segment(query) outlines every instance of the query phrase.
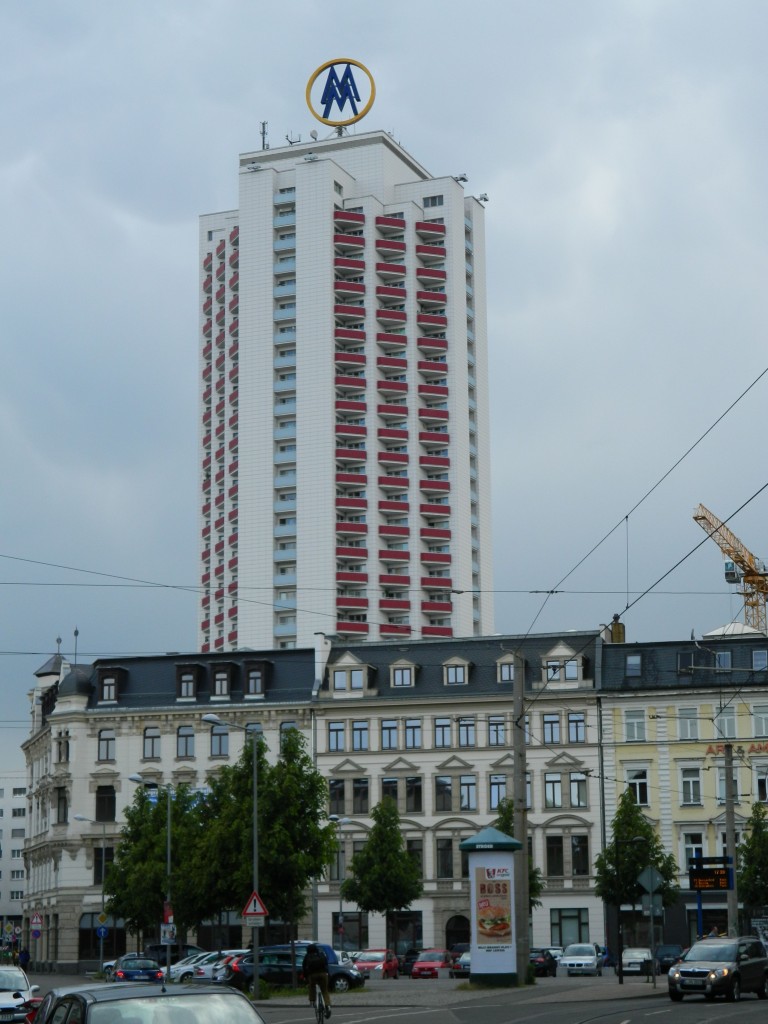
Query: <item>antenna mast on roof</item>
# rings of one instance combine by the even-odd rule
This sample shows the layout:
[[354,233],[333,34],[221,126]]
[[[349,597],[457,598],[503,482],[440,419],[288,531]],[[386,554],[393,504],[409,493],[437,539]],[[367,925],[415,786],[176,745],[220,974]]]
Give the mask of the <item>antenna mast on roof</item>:
[[260,132],[262,144],[262,150],[269,150],[269,144],[267,141],[267,134],[268,122],[263,120],[260,124]]

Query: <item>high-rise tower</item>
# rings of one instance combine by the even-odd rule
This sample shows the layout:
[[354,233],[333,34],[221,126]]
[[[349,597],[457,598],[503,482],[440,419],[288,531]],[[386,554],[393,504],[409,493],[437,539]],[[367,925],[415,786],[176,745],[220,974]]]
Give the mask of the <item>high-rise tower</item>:
[[433,178],[385,132],[371,132],[244,154],[239,159],[240,209],[200,218],[201,317],[202,603],[198,637],[202,650],[315,645],[318,632],[359,639],[480,635],[494,631],[490,520],[488,393],[483,205],[452,176]]

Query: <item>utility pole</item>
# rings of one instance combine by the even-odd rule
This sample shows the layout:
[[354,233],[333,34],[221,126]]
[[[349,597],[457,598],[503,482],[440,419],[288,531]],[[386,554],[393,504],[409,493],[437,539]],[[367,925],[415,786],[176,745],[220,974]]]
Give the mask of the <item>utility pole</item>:
[[529,892],[527,814],[526,757],[525,741],[526,737],[524,710],[524,673],[521,665],[516,663],[514,673],[513,705],[514,731],[513,761],[514,765],[514,806],[513,810],[514,836],[522,845],[516,860],[516,873],[514,892],[516,931],[516,966],[518,985],[525,985],[529,961]]
[[732,887],[727,890],[727,923],[729,936],[736,936],[740,934],[738,920],[738,896],[736,874],[735,807],[735,800],[733,770],[733,744],[727,741],[724,745],[724,773],[726,840],[726,855],[729,860],[728,864],[732,881]]

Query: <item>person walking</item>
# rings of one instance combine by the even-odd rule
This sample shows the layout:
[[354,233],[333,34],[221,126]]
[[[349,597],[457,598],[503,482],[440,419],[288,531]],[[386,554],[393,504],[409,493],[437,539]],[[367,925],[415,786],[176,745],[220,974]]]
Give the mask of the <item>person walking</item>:
[[325,1005],[325,1018],[331,1018],[331,1005],[328,981],[329,977],[328,963],[326,955],[314,942],[308,946],[302,966],[302,970],[309,987],[309,1001],[311,1005],[315,1006],[316,988],[320,987]]
[[25,972],[28,968],[31,957],[29,951],[26,946],[21,949],[18,957],[19,965]]

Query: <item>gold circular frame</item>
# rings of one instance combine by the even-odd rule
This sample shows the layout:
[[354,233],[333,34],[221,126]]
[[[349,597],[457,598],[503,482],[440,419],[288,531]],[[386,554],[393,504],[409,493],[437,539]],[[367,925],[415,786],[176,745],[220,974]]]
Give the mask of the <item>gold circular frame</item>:
[[[322,65],[311,75],[306,88],[306,101],[312,115],[320,122],[333,127],[343,127],[355,123],[367,115],[373,104],[376,94],[376,86],[372,75],[365,65],[356,60],[347,58],[338,58],[326,62]],[[335,65],[342,63],[355,66],[363,71],[369,80],[371,92],[369,100],[363,110],[355,116],[346,120],[332,120],[321,116],[313,109],[311,101],[311,90],[319,76],[325,71]]]

